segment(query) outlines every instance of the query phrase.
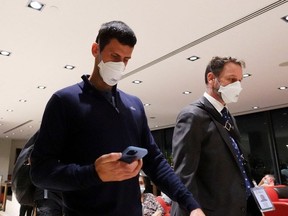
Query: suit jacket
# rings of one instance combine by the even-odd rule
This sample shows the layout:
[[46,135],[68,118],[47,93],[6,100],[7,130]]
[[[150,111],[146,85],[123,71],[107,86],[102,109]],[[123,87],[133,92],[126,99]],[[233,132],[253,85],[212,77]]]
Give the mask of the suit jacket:
[[[174,165],[175,172],[179,175],[181,179],[188,189],[192,192],[196,199],[200,204],[206,216],[241,216],[246,215],[247,205],[245,190],[245,183],[237,163],[237,159],[231,144],[231,140],[227,131],[223,126],[221,115],[205,97],[201,97],[199,100],[186,107],[179,113],[174,131],[172,146]],[[190,215],[176,203],[173,203],[171,215]],[[234,124],[233,138],[239,143],[240,139],[239,132],[233,117],[232,117]]]

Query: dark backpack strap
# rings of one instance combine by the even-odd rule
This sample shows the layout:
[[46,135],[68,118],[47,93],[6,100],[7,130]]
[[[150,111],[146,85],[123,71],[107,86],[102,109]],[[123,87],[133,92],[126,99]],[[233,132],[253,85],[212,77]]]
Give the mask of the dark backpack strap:
[[[209,115],[212,120],[212,121],[220,123],[222,125],[224,129],[225,127],[226,122],[225,121],[214,107],[213,111],[212,109],[205,106],[204,104],[200,103],[195,103],[197,104],[192,104],[203,110]],[[229,130],[231,131],[226,130],[230,136],[232,136],[238,143],[240,140],[240,135],[238,131],[236,128],[235,122],[233,122],[233,127]]]

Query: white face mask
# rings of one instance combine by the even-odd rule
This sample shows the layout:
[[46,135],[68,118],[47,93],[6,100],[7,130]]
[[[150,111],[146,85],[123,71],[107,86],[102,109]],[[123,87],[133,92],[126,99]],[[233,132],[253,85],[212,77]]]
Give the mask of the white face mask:
[[104,63],[102,59],[101,61],[98,65],[99,69],[99,72],[104,82],[110,86],[112,86],[116,85],[121,78],[123,73],[125,69],[125,64],[122,62],[108,62]]
[[144,186],[140,186],[141,195],[142,194],[143,194],[145,190],[145,187]]
[[242,90],[241,84],[240,81],[235,81],[237,82],[234,82],[225,86],[221,86],[221,84],[218,92],[220,92],[223,100],[226,104],[233,102],[237,102],[239,97],[239,95]]

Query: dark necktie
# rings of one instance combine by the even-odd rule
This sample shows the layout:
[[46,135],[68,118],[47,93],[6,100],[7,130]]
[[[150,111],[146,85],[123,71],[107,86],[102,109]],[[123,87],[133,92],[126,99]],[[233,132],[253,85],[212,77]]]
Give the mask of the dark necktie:
[[221,110],[223,121],[224,119],[224,127],[227,131],[229,134],[231,141],[232,146],[237,158],[237,162],[240,169],[243,177],[245,181],[246,191],[247,198],[251,195],[250,188],[251,188],[251,184],[249,180],[246,172],[244,166],[244,157],[241,153],[237,143],[234,139],[230,134],[229,131],[230,133],[231,128],[233,128],[233,125],[232,120],[230,116],[226,107],[224,107],[222,111]]

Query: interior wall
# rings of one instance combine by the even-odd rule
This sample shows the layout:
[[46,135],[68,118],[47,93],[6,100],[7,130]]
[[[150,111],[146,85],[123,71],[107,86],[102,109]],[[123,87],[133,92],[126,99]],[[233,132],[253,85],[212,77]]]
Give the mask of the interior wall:
[[23,147],[27,141],[28,140],[18,140],[4,139],[0,139],[0,175],[4,176],[3,177],[2,181],[6,181],[8,177],[8,175],[12,175],[13,170],[16,157],[16,149],[19,148],[23,148]]
[[12,174],[14,166],[16,159],[16,150],[17,148],[21,148],[22,149],[26,143],[28,141],[26,140],[12,140],[11,145],[11,151],[10,155],[9,168],[8,170],[9,174]]
[[7,139],[0,139],[0,175],[3,176],[2,181],[8,180],[7,179],[7,177],[9,173],[10,154],[11,152],[11,140]]

